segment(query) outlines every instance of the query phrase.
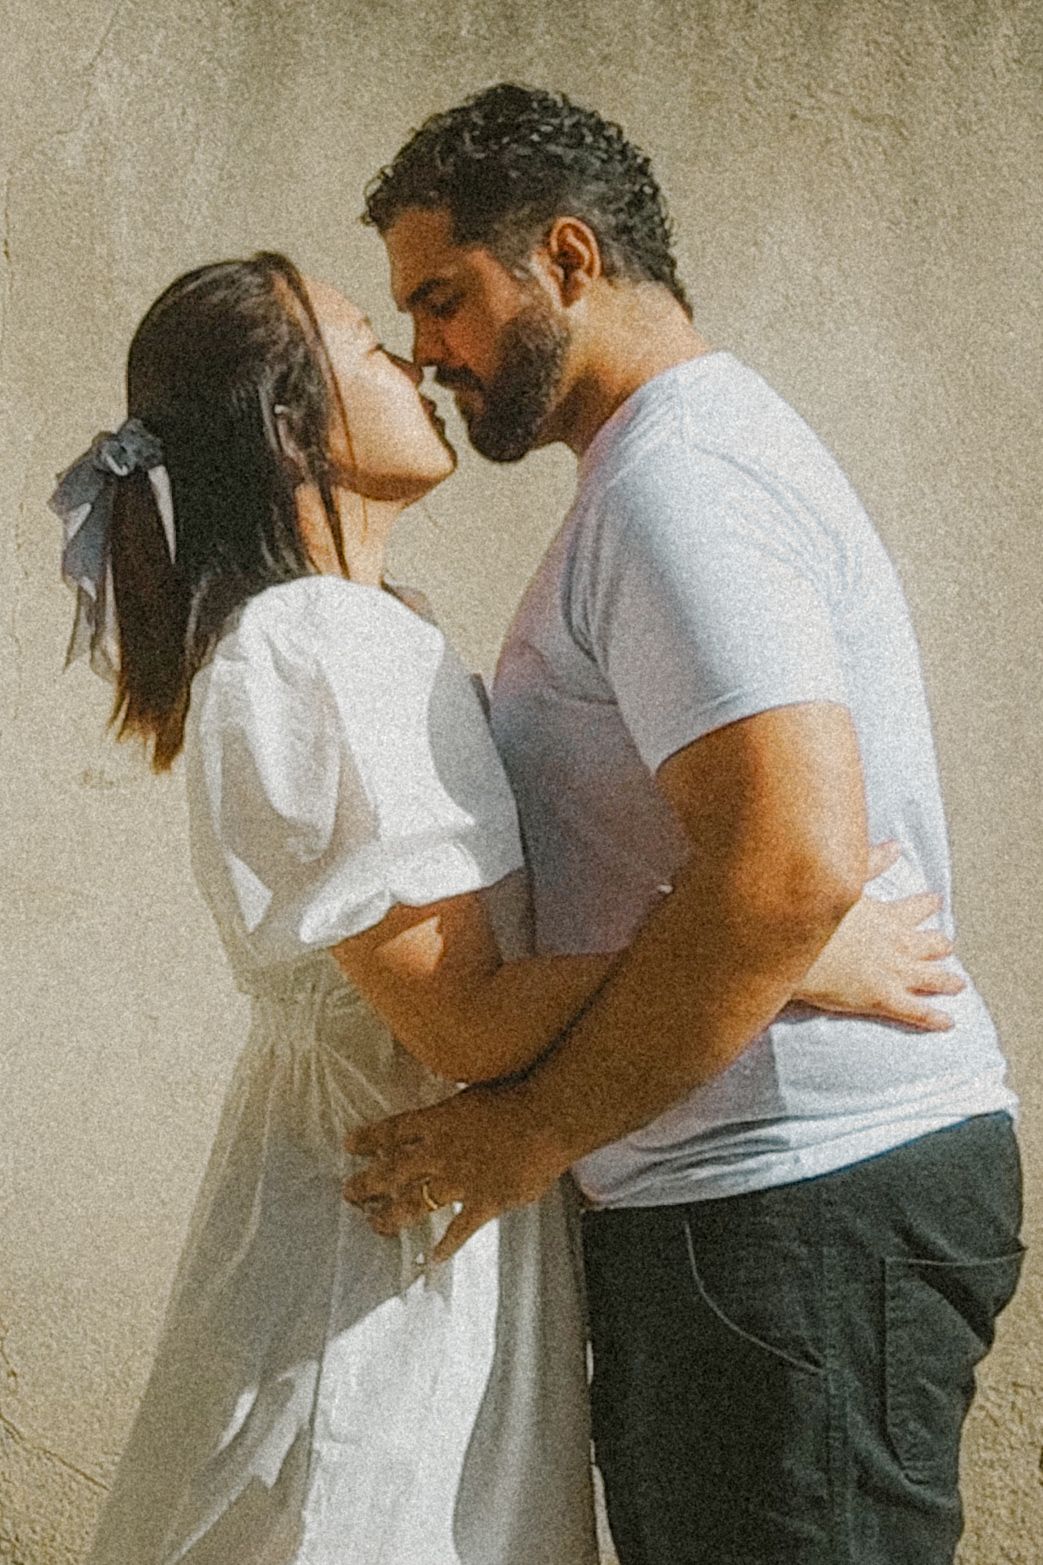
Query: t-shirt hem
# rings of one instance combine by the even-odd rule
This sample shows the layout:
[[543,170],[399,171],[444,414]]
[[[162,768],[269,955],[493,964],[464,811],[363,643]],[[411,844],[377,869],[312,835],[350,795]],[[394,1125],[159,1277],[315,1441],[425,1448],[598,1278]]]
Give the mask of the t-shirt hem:
[[[434,895],[429,895],[430,885],[420,889],[408,884],[409,874],[396,871],[389,887],[393,902],[409,906],[421,906],[428,902],[465,894],[492,887],[507,876],[523,868],[523,857],[519,838],[513,833],[505,832],[469,839],[464,843],[452,846],[422,861],[421,874],[440,880]],[[451,868],[446,861],[454,857],[458,862]],[[464,858],[471,859],[470,864],[462,863]]]
[[817,686],[803,683],[798,687],[758,687],[728,696],[683,716],[675,713],[669,727],[657,731],[654,738],[634,735],[643,763],[653,775],[667,759],[707,735],[731,724],[767,711],[792,706],[820,703],[848,707],[846,694],[836,686],[824,682]]
[[571,1170],[588,1207],[595,1210],[684,1204],[736,1196],[773,1188],[840,1171],[866,1159],[892,1151],[920,1137],[984,1114],[1003,1112],[1017,1122],[1017,1098],[1006,1088],[992,1096],[981,1096],[949,1110],[913,1116],[899,1124],[891,1123],[811,1146],[783,1149],[773,1154],[764,1154],[728,1169],[686,1170],[628,1181],[610,1196],[600,1195],[583,1182],[581,1165]]

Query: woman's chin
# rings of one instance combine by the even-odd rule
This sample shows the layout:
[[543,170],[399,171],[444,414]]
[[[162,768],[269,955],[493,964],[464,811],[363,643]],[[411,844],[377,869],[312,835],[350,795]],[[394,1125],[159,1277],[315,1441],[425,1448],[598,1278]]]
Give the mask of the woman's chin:
[[410,505],[422,499],[452,475],[457,465],[456,454],[447,448],[444,461],[407,473],[388,474],[373,480],[364,486],[363,497],[376,501]]
[[458,463],[457,453],[447,440],[439,442],[439,452],[426,471],[417,472],[416,479],[418,490],[418,498],[432,490],[449,478],[456,470]]

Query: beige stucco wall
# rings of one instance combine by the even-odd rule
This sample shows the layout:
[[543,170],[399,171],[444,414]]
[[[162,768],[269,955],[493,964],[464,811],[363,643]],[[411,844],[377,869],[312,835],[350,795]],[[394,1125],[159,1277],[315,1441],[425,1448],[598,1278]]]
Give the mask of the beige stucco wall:
[[[681,253],[702,328],[758,365],[826,437],[865,496],[902,569],[922,637],[951,816],[964,953],[999,1017],[1025,1103],[1025,1148],[1038,1235],[1043,1004],[1040,668],[1043,351],[1039,233],[1043,230],[1043,9],[1033,0],[571,0],[364,0],[2,0],[0,165],[4,233],[0,359],[0,838],[3,842],[0,1013],[0,1558],[21,1565],[70,1565],[79,1558],[148,1367],[151,1342],[244,1018],[188,874],[181,780],[157,781],[103,736],[107,693],[83,668],[59,674],[71,603],[56,576],[58,526],[42,506],[54,471],[100,427],[120,420],[122,359],[132,326],[157,290],[187,264],[268,245],[347,285],[395,340],[406,341],[384,298],[380,242],[354,222],[362,182],[426,113],[503,74],[560,87],[616,116],[654,155],[675,210]],[[511,605],[569,493],[570,463],[554,452],[502,473],[467,457],[462,473],[403,529],[400,568],[426,585],[469,657],[488,668]],[[989,1363],[968,1440],[966,1565],[1029,1565],[1040,1558],[1043,1274],[1034,1262]]]

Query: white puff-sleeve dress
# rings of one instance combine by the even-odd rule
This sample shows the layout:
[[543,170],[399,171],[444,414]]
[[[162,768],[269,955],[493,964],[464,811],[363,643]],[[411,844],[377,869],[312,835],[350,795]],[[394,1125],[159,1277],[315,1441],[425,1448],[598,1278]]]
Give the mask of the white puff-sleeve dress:
[[320,575],[267,589],[245,605],[193,683],[186,749],[194,867],[240,986],[252,999],[252,1028],[236,1069],[171,1296],[152,1373],[94,1541],[93,1565],[595,1565],[584,1341],[573,1235],[562,1193],[482,1228],[448,1263],[425,1272],[420,1262],[446,1224],[445,1212],[395,1241],[377,1237],[340,1195],[347,1127],[439,1099],[453,1089],[411,1059],[343,977],[327,948],[377,922],[396,901],[416,905],[498,883],[522,862],[513,802],[472,684],[438,630],[387,592]]

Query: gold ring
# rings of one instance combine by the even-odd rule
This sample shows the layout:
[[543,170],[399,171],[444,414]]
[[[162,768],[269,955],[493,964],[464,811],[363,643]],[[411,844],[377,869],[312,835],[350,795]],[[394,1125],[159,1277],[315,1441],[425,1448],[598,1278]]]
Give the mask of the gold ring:
[[431,1194],[428,1182],[429,1181],[425,1180],[421,1182],[421,1191],[423,1199],[427,1208],[431,1212],[439,1211],[439,1203],[434,1200]]

